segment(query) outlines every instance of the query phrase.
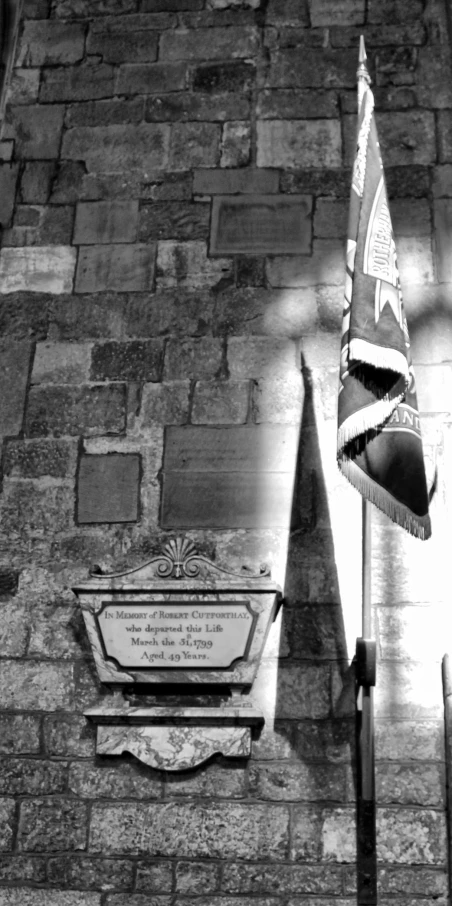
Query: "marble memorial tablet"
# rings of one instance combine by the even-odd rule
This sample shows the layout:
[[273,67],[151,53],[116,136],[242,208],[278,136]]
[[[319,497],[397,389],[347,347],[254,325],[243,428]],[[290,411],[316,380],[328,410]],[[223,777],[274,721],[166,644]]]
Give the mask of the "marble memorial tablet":
[[251,642],[257,617],[253,612],[247,600],[221,601],[183,601],[139,603],[124,600],[105,603],[96,618],[107,657],[115,660],[121,667],[158,668],[219,668],[228,669],[238,658],[246,659]]

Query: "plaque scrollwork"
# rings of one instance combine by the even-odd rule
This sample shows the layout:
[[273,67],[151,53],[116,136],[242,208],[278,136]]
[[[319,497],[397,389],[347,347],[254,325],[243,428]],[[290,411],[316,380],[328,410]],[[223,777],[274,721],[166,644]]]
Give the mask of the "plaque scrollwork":
[[244,567],[242,573],[237,573],[219,566],[211,560],[198,552],[195,545],[190,539],[178,537],[168,541],[163,547],[162,552],[140,566],[117,573],[108,573],[103,571],[100,566],[93,566],[89,572],[92,577],[101,576],[108,578],[114,578],[129,575],[150,566],[155,567],[155,572],[158,578],[173,579],[189,579],[196,578],[200,573],[202,564],[222,574],[237,578],[260,579],[270,576],[270,571],[266,564],[262,564],[258,575],[254,574]]

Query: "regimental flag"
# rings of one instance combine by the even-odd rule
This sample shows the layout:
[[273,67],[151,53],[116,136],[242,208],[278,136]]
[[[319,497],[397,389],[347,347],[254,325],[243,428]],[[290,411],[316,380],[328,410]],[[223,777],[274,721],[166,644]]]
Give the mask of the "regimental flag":
[[356,488],[394,521],[418,537],[427,539],[431,533],[426,480],[414,375],[410,354],[410,343],[402,299],[394,239],[374,114],[374,101],[364,61],[358,72],[364,85],[359,113],[357,148],[354,164],[350,202],[338,407],[338,461],[341,470]]

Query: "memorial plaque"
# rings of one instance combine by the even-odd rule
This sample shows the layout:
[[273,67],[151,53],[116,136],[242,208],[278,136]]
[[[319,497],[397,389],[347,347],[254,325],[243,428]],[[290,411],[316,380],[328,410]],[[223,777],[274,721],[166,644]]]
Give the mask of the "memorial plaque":
[[312,224],[312,202],[309,196],[292,196],[270,195],[268,196],[218,196],[213,199],[210,255],[239,254],[309,254],[311,250]]
[[247,600],[190,602],[186,600],[167,602],[141,603],[119,600],[114,603],[107,602],[96,617],[107,657],[115,660],[120,667],[159,668],[217,668],[228,669],[238,659],[247,657],[257,616]]

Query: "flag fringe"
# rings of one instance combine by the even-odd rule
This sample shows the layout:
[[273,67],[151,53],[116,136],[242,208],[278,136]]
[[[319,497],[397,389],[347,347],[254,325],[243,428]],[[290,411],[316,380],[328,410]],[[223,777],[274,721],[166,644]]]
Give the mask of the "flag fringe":
[[354,413],[347,418],[338,429],[338,454],[341,455],[346,445],[350,443],[363,434],[372,430],[377,430],[389,419],[393,412],[403,400],[405,396],[405,392],[403,392],[395,397],[390,399],[386,397]]
[[373,366],[373,367],[393,371],[405,378],[407,388],[410,378],[408,364],[405,354],[397,350],[386,347],[378,346],[360,338],[354,338],[350,340],[348,356],[348,361],[355,361]]
[[368,500],[372,503],[394,522],[406,530],[412,535],[422,540],[428,540],[431,536],[431,521],[429,515],[417,516],[405,505],[397,500],[369,476],[360,469],[358,465],[345,455],[339,459],[338,464],[341,471],[352,485]]

